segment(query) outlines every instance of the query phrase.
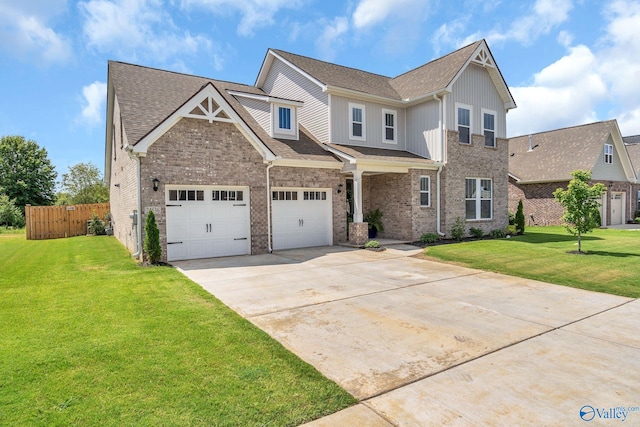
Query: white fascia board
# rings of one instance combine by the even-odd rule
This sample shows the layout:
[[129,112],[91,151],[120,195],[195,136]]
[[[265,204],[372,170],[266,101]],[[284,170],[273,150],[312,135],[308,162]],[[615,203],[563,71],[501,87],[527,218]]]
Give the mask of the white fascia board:
[[215,88],[211,83],[209,83],[166,119],[137,143],[133,148],[132,152],[139,155],[145,155],[149,147],[170,129],[183,117],[189,117],[190,112],[206,98],[210,96],[216,103],[227,115],[231,119],[222,121],[233,123],[241,132],[245,137],[263,157],[266,160],[272,160],[276,157],[253,132]]
[[331,169],[342,169],[344,164],[342,162],[332,161],[306,160],[302,159],[287,159],[279,158],[272,161],[273,166],[289,167],[308,168]]
[[511,173],[508,173],[508,177],[512,178],[513,179],[518,183],[522,182],[520,178],[516,176]]
[[400,107],[405,107],[406,102],[402,100],[394,99],[376,95],[373,95],[349,89],[333,86],[326,86],[326,93],[333,94],[344,97],[358,100],[367,101]]
[[355,164],[357,159],[353,157],[348,155],[337,149],[329,146],[325,144],[322,144],[322,146],[325,150],[330,152],[347,162],[350,163]]
[[623,140],[616,120],[613,127],[611,134],[614,145],[618,153],[618,157],[622,160],[621,161],[626,177],[629,182],[636,183],[637,179],[631,160],[627,151]]
[[324,91],[326,91],[327,86],[323,83],[314,77],[290,62],[270,49],[269,49],[268,53],[262,68],[261,69],[255,85],[257,87],[262,87],[268,73],[268,69],[270,68],[274,57],[280,60],[288,66],[296,71],[318,86]]
[[269,103],[274,103],[293,106],[300,107],[304,106],[304,102],[282,98],[274,97],[266,95],[261,95],[235,91],[228,91],[229,95],[236,96],[258,100]]
[[436,170],[440,167],[441,163],[428,164],[409,162],[388,161],[367,159],[367,160],[360,159],[355,163],[345,164],[342,172],[351,172],[360,171],[364,173],[407,173],[412,169]]

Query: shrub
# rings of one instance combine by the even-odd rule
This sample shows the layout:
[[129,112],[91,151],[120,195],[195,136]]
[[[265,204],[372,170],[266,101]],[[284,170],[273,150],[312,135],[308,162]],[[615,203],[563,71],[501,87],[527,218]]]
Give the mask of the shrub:
[[3,225],[7,227],[21,228],[25,226],[25,220],[23,215],[19,208],[15,204],[15,200],[9,198],[9,196],[4,194],[0,194],[0,225]]
[[593,217],[594,227],[599,227],[602,225],[602,221],[600,212],[599,210],[595,210],[593,213]]
[[515,223],[518,234],[524,234],[525,228],[525,217],[523,211],[523,203],[521,199],[518,204],[517,213],[516,211],[515,219]]
[[480,239],[484,236],[484,233],[482,229],[478,228],[471,227],[469,230],[469,233],[472,237]]
[[462,240],[465,234],[465,225],[464,220],[461,219],[463,218],[457,217],[451,229],[451,234],[452,238],[458,241]]
[[511,212],[509,212],[508,215],[508,224],[511,225],[515,225],[515,214]]
[[507,235],[515,235],[517,231],[516,226],[514,225],[507,225],[505,231]]
[[640,216],[638,218],[637,216],[634,220],[634,224],[635,223],[637,224],[640,223]]
[[493,229],[495,230],[491,230],[489,234],[490,237],[496,239],[500,238],[504,238],[506,235],[505,231],[501,229]]
[[380,248],[380,244],[378,241],[374,240],[370,240],[366,242],[364,246],[366,248]]
[[420,238],[420,242],[428,244],[437,242],[440,238],[438,234],[434,233],[424,233]]
[[152,264],[157,264],[160,260],[162,252],[160,244],[159,230],[156,223],[155,216],[152,210],[149,210],[146,218],[145,227],[144,248],[148,261]]
[[88,233],[95,236],[98,235],[102,235],[106,234],[105,227],[105,223],[98,216],[95,211],[94,211],[88,223]]

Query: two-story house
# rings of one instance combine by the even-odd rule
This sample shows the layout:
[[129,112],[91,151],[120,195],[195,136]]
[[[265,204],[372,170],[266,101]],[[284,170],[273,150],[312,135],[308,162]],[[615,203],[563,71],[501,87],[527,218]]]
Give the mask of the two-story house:
[[367,240],[366,212],[378,208],[383,212],[384,231],[381,237],[412,241],[429,231],[447,235],[457,218],[486,232],[507,225],[508,145],[506,138],[506,112],[516,105],[484,39],[394,78],[378,75],[273,49],[268,50],[254,86],[244,85],[109,61],[105,173],[109,180],[115,236],[137,255],[141,252],[143,218],[150,209],[156,213],[165,259],[172,260],[268,252],[279,249],[336,244],[347,241],[360,245]]

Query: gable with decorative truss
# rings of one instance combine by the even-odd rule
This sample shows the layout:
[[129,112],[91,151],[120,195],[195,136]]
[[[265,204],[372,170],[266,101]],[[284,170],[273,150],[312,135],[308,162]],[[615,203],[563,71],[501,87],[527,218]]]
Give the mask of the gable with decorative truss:
[[495,68],[495,64],[491,55],[482,45],[476,53],[476,54],[471,61],[475,63],[484,67],[488,67]]
[[208,83],[201,90],[188,100],[179,108],[138,142],[132,150],[141,155],[146,155],[147,149],[182,118],[189,118],[193,119],[206,120],[210,123],[217,122],[233,123],[261,155],[267,160],[271,160],[275,158],[273,154],[254,133],[226,101],[213,85],[212,83]]

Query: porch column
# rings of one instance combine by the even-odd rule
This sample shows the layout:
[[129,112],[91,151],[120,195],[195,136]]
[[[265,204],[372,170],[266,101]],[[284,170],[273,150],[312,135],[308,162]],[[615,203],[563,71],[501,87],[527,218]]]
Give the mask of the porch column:
[[354,206],[353,223],[359,223],[363,222],[362,201],[362,171],[357,169],[353,171],[353,198]]

